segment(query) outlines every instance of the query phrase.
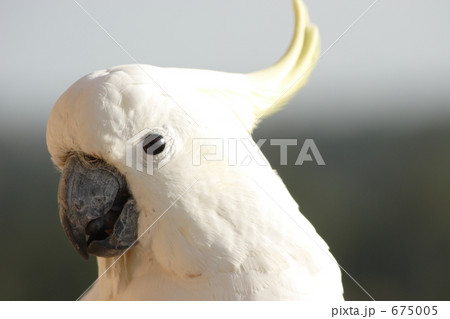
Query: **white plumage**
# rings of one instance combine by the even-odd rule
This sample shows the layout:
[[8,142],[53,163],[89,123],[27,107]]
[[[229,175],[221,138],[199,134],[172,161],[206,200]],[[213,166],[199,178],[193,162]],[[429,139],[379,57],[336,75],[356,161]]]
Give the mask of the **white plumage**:
[[[298,206],[276,173],[270,166],[262,166],[253,161],[247,165],[229,165],[229,150],[224,149],[224,160],[202,161],[201,165],[193,165],[193,157],[212,151],[206,147],[195,149],[193,140],[209,138],[236,139],[239,155],[246,147],[238,141],[251,138],[250,133],[260,119],[275,111],[304,84],[318,55],[319,41],[317,29],[309,23],[307,13],[302,1],[295,0],[296,28],[294,39],[286,55],[275,65],[265,70],[249,74],[237,74],[200,70],[161,68],[145,65],[126,65],[95,72],[84,77],[71,86],[57,102],[50,116],[47,131],[47,143],[54,163],[63,170],[69,152],[81,152],[100,159],[117,168],[125,177],[139,212],[138,227],[139,241],[104,274],[84,298],[98,300],[322,300],[342,300],[342,288],[340,271],[325,243],[299,211]],[[150,176],[126,165],[126,141],[145,129],[156,130],[166,135],[169,142],[165,151],[171,161]],[[103,273],[117,258],[98,257],[99,275]]]

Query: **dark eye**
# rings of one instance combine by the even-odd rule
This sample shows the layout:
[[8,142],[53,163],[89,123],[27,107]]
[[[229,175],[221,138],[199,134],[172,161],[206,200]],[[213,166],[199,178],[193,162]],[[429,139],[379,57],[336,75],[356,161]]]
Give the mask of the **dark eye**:
[[166,143],[164,137],[158,134],[150,134],[145,137],[145,138],[143,142],[143,150],[149,155],[156,155],[161,153],[165,149]]

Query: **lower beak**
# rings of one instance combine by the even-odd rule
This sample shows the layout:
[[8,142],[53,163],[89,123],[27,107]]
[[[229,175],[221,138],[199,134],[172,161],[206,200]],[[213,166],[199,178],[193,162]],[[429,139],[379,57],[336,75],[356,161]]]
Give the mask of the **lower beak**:
[[61,177],[58,193],[59,214],[65,233],[77,251],[84,259],[88,259],[88,253],[102,257],[113,257],[121,254],[135,243],[137,238],[137,223],[138,215],[135,204],[127,188],[125,177],[112,166],[100,160],[93,160],[80,153],[74,153],[67,158]]

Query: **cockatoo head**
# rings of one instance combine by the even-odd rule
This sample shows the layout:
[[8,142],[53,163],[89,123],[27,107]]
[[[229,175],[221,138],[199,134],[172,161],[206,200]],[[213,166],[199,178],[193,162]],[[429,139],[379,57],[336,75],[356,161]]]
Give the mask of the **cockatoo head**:
[[[204,92],[193,87],[191,82],[195,76],[218,76],[213,72],[169,69],[165,70],[145,65],[127,65],[92,73],[73,84],[58,100],[49,118],[47,136],[49,149],[53,161],[62,171],[59,193],[60,216],[66,233],[80,254],[86,258],[89,253],[100,256],[109,257],[122,253],[138,238],[138,225],[148,225],[156,213],[163,212],[174,199],[175,194],[206,173],[207,165],[194,165],[193,140],[198,139],[224,138],[228,136],[249,136],[249,131],[241,124],[241,119],[226,107],[225,98],[216,92]],[[168,77],[171,83],[162,89],[159,83],[164,82],[164,76]],[[138,223],[138,211],[141,215]],[[158,77],[158,84],[153,80]]]
[[[47,145],[53,161],[62,172],[58,199],[61,221],[67,235],[78,252],[85,258],[90,254],[102,257],[117,256],[129,249],[160,216],[171,206],[187,215],[215,202],[208,186],[220,183],[224,176],[235,174],[239,167],[229,165],[229,151],[212,161],[204,160],[204,155],[218,152],[217,145],[226,147],[229,140],[251,139],[250,133],[259,120],[275,111],[304,84],[317,57],[319,44],[317,29],[309,23],[306,11],[301,2],[296,1],[296,34],[289,51],[278,63],[268,69],[248,74],[235,74],[200,70],[161,68],[145,65],[124,65],[92,73],[78,80],[59,98],[50,115],[47,128]],[[187,192],[189,196],[177,202],[180,195]],[[194,189],[189,189],[194,183],[199,183]]]

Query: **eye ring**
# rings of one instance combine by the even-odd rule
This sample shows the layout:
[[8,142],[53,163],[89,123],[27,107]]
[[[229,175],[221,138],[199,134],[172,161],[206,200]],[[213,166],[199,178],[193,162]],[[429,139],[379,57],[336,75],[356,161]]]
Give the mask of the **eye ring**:
[[165,148],[167,143],[163,136],[159,134],[158,134],[153,133],[149,134],[144,138],[142,146],[145,153],[149,155],[157,155],[163,152]]

